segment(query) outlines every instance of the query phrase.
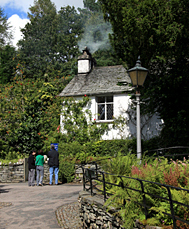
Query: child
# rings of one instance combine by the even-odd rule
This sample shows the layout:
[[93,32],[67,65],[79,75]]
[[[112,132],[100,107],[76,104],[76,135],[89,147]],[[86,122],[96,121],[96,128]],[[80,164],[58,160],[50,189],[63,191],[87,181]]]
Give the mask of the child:
[[31,186],[35,186],[35,182],[34,184],[35,178],[35,167],[36,169],[35,163],[35,159],[36,151],[34,150],[33,149],[29,156],[28,161],[28,167],[29,171],[28,178],[28,185]]

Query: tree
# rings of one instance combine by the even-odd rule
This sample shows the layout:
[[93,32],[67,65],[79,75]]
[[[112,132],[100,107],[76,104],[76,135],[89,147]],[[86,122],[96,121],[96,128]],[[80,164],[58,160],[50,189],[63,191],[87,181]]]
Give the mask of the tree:
[[4,84],[10,82],[11,79],[13,78],[15,70],[14,69],[16,66],[15,55],[16,57],[16,52],[15,48],[9,45],[7,45],[0,49],[0,84]]
[[85,9],[81,11],[82,16],[85,20],[84,21],[84,32],[82,36],[82,38],[78,43],[81,51],[86,46],[89,48],[91,53],[93,53],[93,57],[94,57],[96,61],[98,66],[104,66],[120,64],[120,60],[115,56],[115,53],[111,46],[110,42],[109,41],[109,36],[112,32],[112,27],[110,23],[109,22],[105,22],[100,4],[94,0],[84,0],[84,5]]
[[0,50],[7,42],[8,44],[8,40],[9,42],[12,36],[11,32],[9,30],[11,27],[8,22],[8,20],[6,16],[5,16],[2,8],[0,6]]
[[56,56],[56,61],[64,63],[63,67],[63,71],[66,75],[70,75],[74,76],[77,72],[77,58],[79,54],[78,41],[80,39],[81,35],[83,32],[83,24],[82,15],[78,14],[74,7],[66,6],[68,7],[62,7],[58,13],[57,18],[58,22],[57,29],[57,36],[56,51],[57,49],[58,53]]
[[142,65],[149,69],[149,74],[146,86],[142,93],[147,100],[145,110],[149,112],[158,112],[164,121],[164,127],[162,133],[166,145],[184,145],[188,144],[189,133],[188,132],[188,119],[189,109],[187,105],[189,102],[188,91],[189,79],[188,75],[189,69],[189,33],[188,29],[189,7],[189,2],[186,0],[173,0],[169,1],[159,0],[138,0],[134,1],[128,0],[114,0],[110,1],[106,0],[99,0],[102,6],[105,19],[112,24],[113,33],[110,36],[111,43],[120,58],[126,62],[128,68],[135,66],[138,55],[141,55]]
[[88,9],[89,11],[94,12],[101,12],[101,6],[98,1],[96,3],[96,0],[83,0],[84,7]]
[[0,114],[0,151],[12,152],[14,151],[24,155],[27,155],[34,148],[41,149],[44,145],[45,140],[57,129],[60,121],[60,113],[62,106],[61,98],[56,96],[61,92],[68,81],[64,77],[60,79],[61,78],[48,79],[48,82],[42,79],[34,80],[24,78],[22,62],[16,66],[17,74],[13,79],[13,81],[2,86],[0,90],[1,113]]
[[49,0],[40,0],[38,1],[34,0],[34,6],[29,7],[30,11],[28,15],[30,22],[26,24],[24,28],[21,30],[23,34],[23,39],[18,42],[20,57],[19,55],[19,60],[25,63],[25,68],[26,74],[28,78],[33,78],[44,77],[49,65],[53,62],[54,52],[55,52],[54,48],[56,41],[56,29],[57,25],[56,16],[56,9],[54,4]]
[[11,78],[13,73],[14,62],[13,58],[15,54],[15,49],[9,45],[10,40],[12,37],[12,35],[10,31],[11,26],[9,25],[7,17],[4,14],[4,12],[0,6],[0,84],[3,84],[10,81]]
[[34,2],[34,6],[30,7],[30,13],[28,13],[29,18],[30,22],[26,24],[25,28],[21,30],[23,34],[23,39],[19,41],[20,60],[25,62],[25,69],[27,77],[36,79],[39,77],[46,78],[46,75],[53,76],[59,75],[60,77],[72,74],[72,77],[76,72],[77,65],[75,56],[78,56],[78,50],[77,41],[82,31],[82,25],[79,14],[77,12],[73,7],[68,6],[62,9],[57,13],[54,4],[49,0],[39,0]]

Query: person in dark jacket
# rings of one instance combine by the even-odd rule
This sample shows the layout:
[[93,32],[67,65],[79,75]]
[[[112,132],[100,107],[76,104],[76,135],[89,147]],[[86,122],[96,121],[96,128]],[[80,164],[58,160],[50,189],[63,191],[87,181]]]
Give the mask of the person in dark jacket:
[[29,171],[28,178],[28,185],[31,186],[35,186],[35,167],[36,169],[35,163],[35,159],[36,151],[34,150],[33,149],[29,156],[28,161],[28,167]]
[[49,164],[50,180],[49,184],[52,185],[53,174],[55,174],[55,185],[58,185],[58,181],[59,165],[59,154],[55,149],[54,145],[51,145],[51,149],[47,154],[48,159],[49,158],[48,164]]

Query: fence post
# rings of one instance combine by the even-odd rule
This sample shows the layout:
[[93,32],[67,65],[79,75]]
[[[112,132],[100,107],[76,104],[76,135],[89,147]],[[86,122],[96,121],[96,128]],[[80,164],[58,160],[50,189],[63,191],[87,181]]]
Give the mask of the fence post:
[[104,193],[103,191],[104,195],[104,203],[106,200],[106,192],[105,181],[105,177],[103,172],[102,171],[103,179],[103,187]]
[[145,217],[147,220],[148,213],[146,205],[146,201],[145,197],[144,188],[143,182],[139,179],[137,177],[137,179],[140,183],[142,191],[143,201],[144,208],[145,212]]
[[[124,190],[124,186],[123,179],[122,178],[118,176],[121,180],[121,181],[120,185],[123,190]],[[123,204],[125,207],[126,203],[126,200],[124,198],[124,202]]]
[[29,171],[28,166],[28,158],[24,158],[24,181],[28,181],[28,175]]
[[86,190],[85,187],[85,171],[83,166],[82,165],[83,177],[83,190],[85,191]]
[[92,181],[91,170],[89,169],[87,169],[88,171],[90,183],[91,191],[91,196],[93,196],[93,188]]
[[169,187],[165,185],[166,189],[167,187],[169,199],[170,204],[170,208],[173,221],[173,225],[174,229],[176,229],[176,221],[174,212],[172,198],[171,193]]
[[98,179],[98,170],[97,163],[95,161],[96,173],[96,179]]

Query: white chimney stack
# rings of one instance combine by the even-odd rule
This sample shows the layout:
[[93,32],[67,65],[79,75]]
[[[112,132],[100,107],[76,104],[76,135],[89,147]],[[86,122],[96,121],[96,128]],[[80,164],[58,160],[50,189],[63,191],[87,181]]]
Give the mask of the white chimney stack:
[[82,55],[78,57],[78,74],[85,74],[90,72],[92,68],[93,63],[92,62],[92,57],[90,53],[88,48],[86,46],[84,50],[83,49],[83,53]]

